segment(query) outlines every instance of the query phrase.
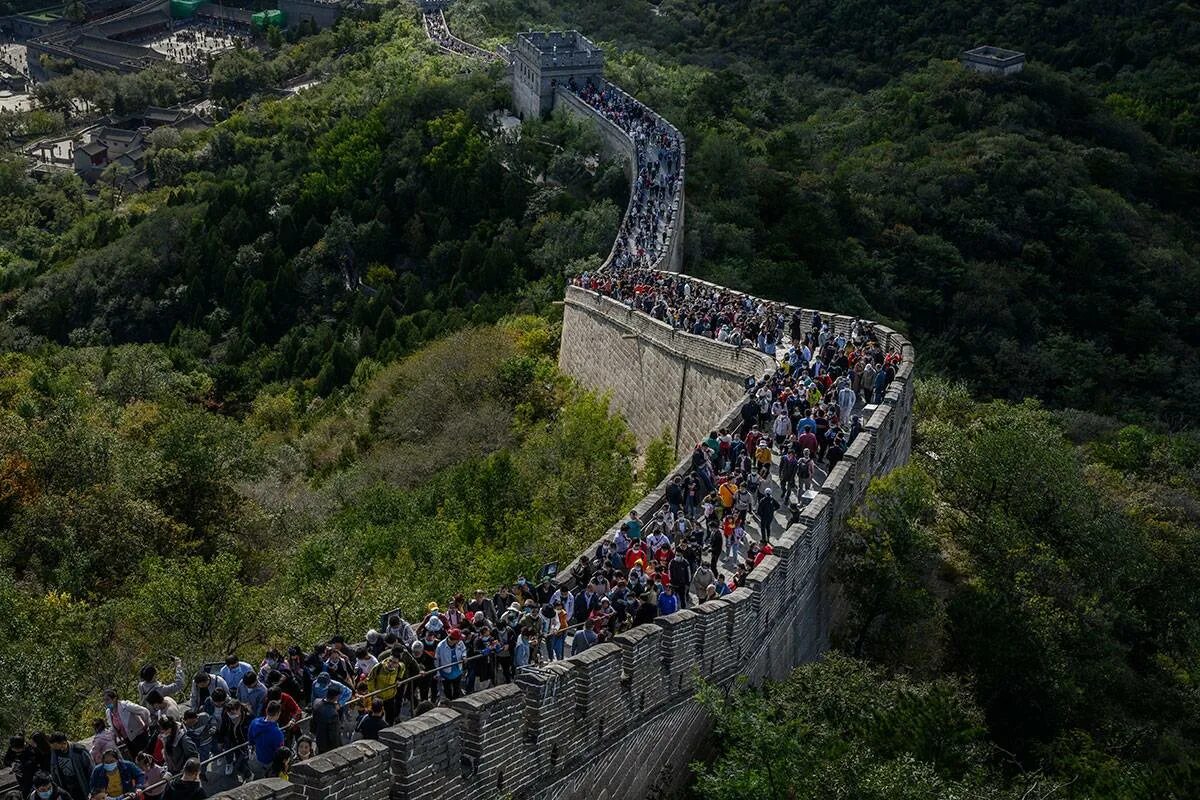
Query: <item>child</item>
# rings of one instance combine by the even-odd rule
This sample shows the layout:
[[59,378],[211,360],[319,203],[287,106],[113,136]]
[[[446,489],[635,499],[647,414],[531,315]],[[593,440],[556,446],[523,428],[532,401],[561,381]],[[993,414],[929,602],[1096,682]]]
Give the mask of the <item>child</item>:
[[371,709],[371,698],[367,696],[370,690],[367,682],[365,680],[356,682],[354,694],[350,703],[351,710],[358,712],[354,720],[370,713]]
[[288,780],[288,774],[293,758],[292,751],[286,747],[281,747],[276,752],[272,762],[267,769],[267,777],[272,778],[279,778],[286,781]]
[[743,521],[735,525],[733,533],[733,547],[731,555],[736,556],[741,550],[747,537]]
[[736,553],[734,537],[734,533],[737,523],[734,515],[729,515],[723,520],[722,527],[722,533],[724,537],[725,545],[725,554],[726,558],[730,558]]
[[298,763],[313,758],[317,753],[316,744],[314,739],[308,735],[303,735],[296,741],[296,748],[292,763]]
[[145,775],[145,786],[148,787],[143,793],[145,797],[154,798],[160,798],[167,789],[167,781],[170,775],[163,767],[155,762],[149,753],[144,752],[137,755],[135,760],[137,765]]

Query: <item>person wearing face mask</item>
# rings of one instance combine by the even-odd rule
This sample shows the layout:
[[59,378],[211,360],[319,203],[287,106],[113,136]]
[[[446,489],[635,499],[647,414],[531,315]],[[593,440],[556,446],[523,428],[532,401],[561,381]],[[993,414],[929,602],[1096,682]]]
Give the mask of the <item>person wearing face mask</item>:
[[105,707],[106,723],[115,730],[117,745],[126,747],[132,757],[150,747],[150,728],[152,721],[151,712],[144,707],[130,701],[120,699],[117,691],[111,688],[104,691],[103,696]]
[[265,686],[270,686],[269,676],[273,671],[281,671],[288,668],[287,662],[283,659],[282,654],[276,649],[270,649],[266,653],[257,673],[259,681]]
[[52,732],[49,738],[51,750],[50,778],[73,800],[87,800],[90,793],[90,777],[94,766],[89,751],[81,745],[72,743],[63,732]]
[[27,800],[71,800],[71,798],[58,788],[54,783],[50,775],[44,772],[39,772],[34,776],[33,783],[33,788]]
[[160,721],[160,737],[162,744],[162,756],[170,773],[177,775],[181,774],[184,766],[189,760],[199,755],[198,747],[189,737],[181,724],[172,718],[165,718]]
[[244,782],[252,777],[248,764],[248,755],[247,748],[243,746],[247,741],[247,735],[250,717],[250,711],[244,704],[231,700],[225,704],[217,736],[217,740],[222,752],[231,751],[227,757],[226,766],[227,774],[231,772],[236,774],[240,782]]
[[183,732],[196,748],[198,760],[204,762],[212,755],[217,727],[216,720],[206,712],[199,712],[189,709],[183,715]]
[[134,763],[122,759],[117,749],[111,748],[103,754],[101,763],[92,772],[90,786],[93,800],[101,800],[105,797],[117,798],[135,792],[145,787],[145,775]]

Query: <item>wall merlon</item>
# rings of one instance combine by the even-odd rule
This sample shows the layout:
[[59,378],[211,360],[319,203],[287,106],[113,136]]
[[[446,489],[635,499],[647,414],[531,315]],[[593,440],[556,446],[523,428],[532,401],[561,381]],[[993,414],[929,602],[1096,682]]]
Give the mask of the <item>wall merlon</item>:
[[737,662],[730,658],[729,623],[732,613],[729,604],[719,600],[713,600],[700,605],[692,609],[698,618],[696,649],[700,676],[707,680],[722,678],[732,670],[736,670]]
[[642,625],[617,635],[613,641],[621,650],[622,675],[621,684],[625,694],[628,724],[633,725],[644,714],[651,713],[665,702],[664,681],[665,673],[660,653],[662,629],[656,625]]
[[689,609],[682,609],[672,614],[655,619],[654,623],[662,629],[660,641],[660,656],[663,665],[665,687],[667,694],[674,695],[690,690],[689,673],[699,665],[696,655],[696,647],[698,620],[697,614]]
[[224,800],[297,800],[302,796],[299,789],[289,782],[278,778],[268,778],[238,786],[212,796]]
[[356,800],[382,800],[391,794],[391,749],[380,741],[357,741],[294,765],[289,774],[289,780],[305,800],[342,800],[351,796]]

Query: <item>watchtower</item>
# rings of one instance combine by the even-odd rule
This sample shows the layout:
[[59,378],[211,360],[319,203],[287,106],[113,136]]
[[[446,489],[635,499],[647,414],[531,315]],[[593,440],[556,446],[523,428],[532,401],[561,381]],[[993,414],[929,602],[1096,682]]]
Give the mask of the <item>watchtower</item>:
[[1021,71],[1025,63],[1025,54],[1021,52],[985,45],[963,52],[961,58],[962,63],[965,68],[981,73],[1004,76],[1014,74]]
[[521,118],[540,117],[553,109],[555,89],[573,79],[580,85],[588,79],[603,77],[604,53],[588,39],[576,31],[561,32],[524,32],[517,35],[513,50],[513,93],[516,110]]

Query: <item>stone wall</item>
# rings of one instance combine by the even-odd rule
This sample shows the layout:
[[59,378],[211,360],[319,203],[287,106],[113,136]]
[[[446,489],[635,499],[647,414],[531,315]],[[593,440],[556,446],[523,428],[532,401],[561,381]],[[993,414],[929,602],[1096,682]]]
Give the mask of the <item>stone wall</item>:
[[671,438],[678,458],[689,452],[744,395],[746,379],[774,370],[770,358],[752,349],[739,349],[674,330],[664,323],[628,308],[616,301],[573,286],[566,293],[559,362],[562,369],[586,387],[611,394],[611,407],[625,417],[641,446],[664,432]]
[[[633,190],[632,181],[636,171],[636,151],[633,141],[618,127],[569,90],[560,86],[555,93],[555,108],[584,119],[594,126],[601,139],[605,152],[611,157],[622,158],[626,164],[626,173],[631,182],[631,196]],[[684,180],[686,173],[686,150],[680,137],[681,144],[680,187],[673,203],[674,215],[664,254],[656,268],[679,273],[682,269],[683,249],[683,228],[685,201]],[[668,122],[655,114],[659,121],[678,136],[678,130]],[[611,84],[606,85],[614,91],[627,96],[624,91]],[[603,266],[608,266],[612,253]],[[632,205],[631,201],[627,206],[627,212]]]

